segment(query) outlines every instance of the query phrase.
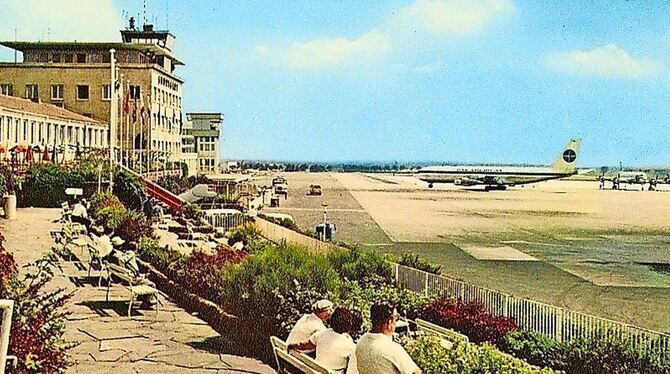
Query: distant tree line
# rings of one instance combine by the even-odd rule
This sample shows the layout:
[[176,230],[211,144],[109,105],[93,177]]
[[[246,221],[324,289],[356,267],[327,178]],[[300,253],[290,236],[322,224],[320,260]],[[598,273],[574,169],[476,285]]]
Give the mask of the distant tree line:
[[311,162],[297,162],[299,163],[286,162],[244,161],[240,163],[240,167],[247,170],[251,169],[255,170],[266,171],[306,172],[396,172],[404,170],[414,170],[426,165],[425,163],[419,163],[377,162],[343,162],[339,163]]

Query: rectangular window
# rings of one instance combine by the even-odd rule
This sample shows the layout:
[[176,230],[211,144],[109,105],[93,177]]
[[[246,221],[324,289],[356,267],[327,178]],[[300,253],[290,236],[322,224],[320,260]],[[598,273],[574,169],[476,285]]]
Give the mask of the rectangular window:
[[56,63],[60,63],[61,61],[61,54],[59,53],[53,53],[52,56],[52,62]]
[[13,88],[12,84],[0,84],[0,94],[5,95],[12,96],[13,94]]
[[67,63],[72,63],[73,61],[73,55],[69,53],[68,53],[64,55],[64,62]]
[[89,86],[87,85],[77,85],[76,92],[77,96],[77,100],[89,100]]
[[39,97],[38,94],[38,85],[34,84],[27,84],[26,87],[25,98],[28,99],[35,100]]
[[76,53],[77,63],[86,63],[86,54],[84,54],[78,53],[77,55]]
[[112,96],[112,94],[111,85],[103,85],[102,88],[102,99],[106,101],[110,101]]
[[60,84],[62,85],[52,85],[51,88],[51,100],[54,101],[62,101],[63,99],[63,95],[64,85]]
[[130,88],[130,98],[134,100],[139,100],[141,93],[141,89],[139,85],[131,85]]

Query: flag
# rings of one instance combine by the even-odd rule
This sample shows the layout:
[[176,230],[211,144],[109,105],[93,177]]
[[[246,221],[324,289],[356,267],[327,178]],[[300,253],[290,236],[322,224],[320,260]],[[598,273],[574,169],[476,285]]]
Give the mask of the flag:
[[123,111],[125,114],[129,114],[130,110],[130,90],[129,85],[127,85],[128,89],[126,92],[124,99],[123,106]]
[[140,95],[140,110],[139,108],[140,114],[140,119],[142,124],[146,123],[145,122],[146,109],[143,97],[143,95]]

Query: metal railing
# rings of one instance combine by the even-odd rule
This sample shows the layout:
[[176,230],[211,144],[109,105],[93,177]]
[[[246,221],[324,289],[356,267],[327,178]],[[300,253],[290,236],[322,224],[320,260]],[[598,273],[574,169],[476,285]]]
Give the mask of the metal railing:
[[[633,348],[646,352],[654,351],[670,357],[670,334],[663,333],[612,320],[575,311],[528,299],[521,298],[461,281],[442,275],[437,275],[391,262],[394,270],[395,283],[399,286],[418,293],[447,295],[452,298],[468,302],[474,301],[482,304],[487,311],[493,315],[513,318],[522,328],[546,335],[558,341],[566,341],[578,338],[586,338],[604,335],[629,341]],[[257,218],[255,222],[265,237],[273,241],[285,240],[290,243],[300,244],[313,251],[323,253],[335,250],[347,250],[330,243],[322,242],[288,229]]]
[[670,355],[670,335],[631,325],[535,301],[518,297],[470,284],[442,275],[438,275],[393,263],[395,280],[398,286],[420,293],[445,295],[466,302],[479,302],[490,314],[512,318],[524,329],[544,334],[558,341],[565,341],[577,338],[586,338],[605,335],[616,338],[628,340],[633,347],[645,352],[654,351],[666,355]]

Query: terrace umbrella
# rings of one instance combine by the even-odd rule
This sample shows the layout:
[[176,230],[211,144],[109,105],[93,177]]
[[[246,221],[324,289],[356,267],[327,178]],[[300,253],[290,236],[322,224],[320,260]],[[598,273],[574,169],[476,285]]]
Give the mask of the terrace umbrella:
[[6,158],[6,147],[4,145],[0,145],[0,153],[3,154],[3,159]]
[[51,161],[49,155],[48,146],[45,146],[44,149],[42,157],[42,161],[46,161],[47,162]]
[[26,149],[25,161],[28,162],[33,160],[33,154],[32,147],[28,146]]

